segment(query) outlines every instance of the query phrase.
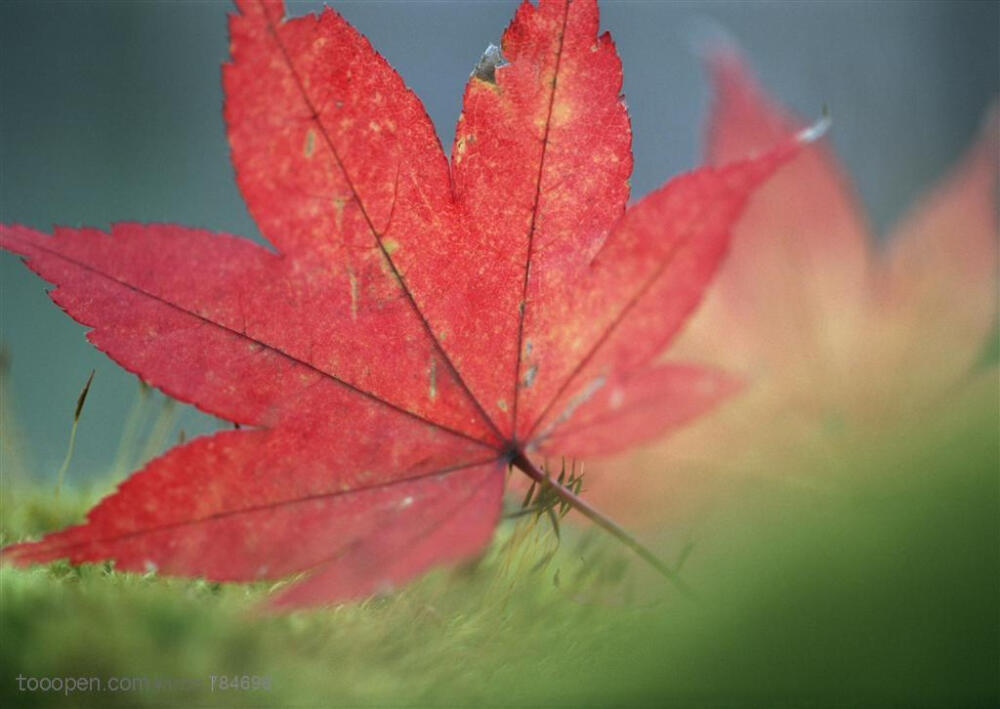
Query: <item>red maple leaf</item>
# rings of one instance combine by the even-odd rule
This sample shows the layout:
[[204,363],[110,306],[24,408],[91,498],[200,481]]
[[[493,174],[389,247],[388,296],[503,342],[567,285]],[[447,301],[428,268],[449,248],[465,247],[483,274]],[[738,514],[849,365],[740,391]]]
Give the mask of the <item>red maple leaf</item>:
[[[486,60],[469,79],[449,165],[422,105],[385,60],[333,10],[286,21],[281,2],[241,0],[230,22],[232,61],[224,66],[225,116],[237,179],[253,217],[277,253],[236,237],[171,225],[122,223],[107,232],[57,227],[51,237],[18,225],[3,227],[2,246],[23,255],[34,271],[57,285],[51,298],[90,330],[88,339],[122,366],[176,398],[249,428],[193,440],[149,463],[91,511],[85,523],[3,551],[15,563],[114,559],[118,568],[241,581],[309,573],[274,600],[277,605],[307,605],[362,596],[402,582],[430,566],[474,555],[487,543],[499,517],[506,469],[512,465],[543,485],[546,475],[529,457],[603,455],[623,449],[700,414],[732,389],[732,379],[706,368],[652,362],[698,302],[726,249],[730,229],[750,192],[797,149],[791,138],[758,158],[682,175],[625,210],[631,166],[629,121],[620,94],[621,66],[608,33],[597,37],[598,15],[594,0],[524,2],[503,37],[504,66]],[[554,484],[556,493],[658,563],[619,528],[566,489]]]

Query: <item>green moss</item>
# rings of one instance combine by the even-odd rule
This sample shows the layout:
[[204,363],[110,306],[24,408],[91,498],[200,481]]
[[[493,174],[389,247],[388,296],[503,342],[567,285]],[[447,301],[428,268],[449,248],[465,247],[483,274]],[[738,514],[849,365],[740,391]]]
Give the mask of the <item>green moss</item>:
[[[502,705],[715,704],[992,704],[998,697],[997,617],[1000,594],[1000,519],[995,392],[931,426],[898,434],[876,446],[842,452],[845,475],[823,494],[767,487],[743,493],[723,522],[702,530],[686,578],[700,592],[700,602],[689,603],[658,584],[611,542],[566,523],[559,551],[546,521],[504,524],[490,553],[478,564],[435,572],[390,597],[278,617],[259,612],[270,587],[231,585],[116,572],[104,565],[2,568],[0,705],[131,706],[299,706]],[[93,497],[64,491],[61,500],[23,486],[3,496],[2,527],[6,540],[19,539],[78,519]],[[17,677],[158,677],[196,681],[196,689],[65,694],[18,691]],[[270,691],[211,692],[209,676],[267,676]]]

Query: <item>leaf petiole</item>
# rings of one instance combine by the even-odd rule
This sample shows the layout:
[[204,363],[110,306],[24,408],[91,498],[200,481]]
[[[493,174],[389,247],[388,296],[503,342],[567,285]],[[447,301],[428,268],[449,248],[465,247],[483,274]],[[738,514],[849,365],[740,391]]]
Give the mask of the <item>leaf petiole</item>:
[[692,589],[677,575],[676,571],[626,530],[592,506],[572,490],[564,486],[543,472],[520,451],[511,460],[511,465],[519,469],[541,487],[547,487],[563,501],[567,504],[614,536],[663,575],[667,579],[687,598],[694,599],[695,595]]

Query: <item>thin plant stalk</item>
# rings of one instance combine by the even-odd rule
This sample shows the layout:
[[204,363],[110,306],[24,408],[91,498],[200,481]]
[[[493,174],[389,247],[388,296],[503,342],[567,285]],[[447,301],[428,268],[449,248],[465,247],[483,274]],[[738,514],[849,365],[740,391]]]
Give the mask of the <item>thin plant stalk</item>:
[[131,468],[137,446],[139,429],[150,393],[150,387],[140,380],[138,386],[138,392],[128,412],[119,443],[112,469],[112,477],[116,481],[123,477]]
[[58,472],[54,495],[58,499],[63,482],[65,474],[68,469],[75,447],[76,434],[81,413],[93,380],[95,374],[95,370],[91,370],[88,378],[77,400],[66,453],[62,464]]
[[140,464],[144,464],[164,451],[167,445],[172,430],[176,422],[178,412],[175,400],[169,397],[165,397],[159,413],[153,423],[153,427],[148,436],[142,451]]

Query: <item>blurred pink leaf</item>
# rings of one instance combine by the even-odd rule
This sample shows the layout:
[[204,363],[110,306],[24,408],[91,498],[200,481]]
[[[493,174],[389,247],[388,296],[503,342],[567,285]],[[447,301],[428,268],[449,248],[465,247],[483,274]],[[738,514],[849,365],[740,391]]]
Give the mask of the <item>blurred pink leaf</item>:
[[[829,147],[821,142],[806,148],[755,195],[735,231],[730,253],[701,307],[669,354],[704,364],[719,365],[749,381],[744,393],[670,440],[601,469],[591,467],[588,490],[591,498],[610,508],[656,521],[700,495],[708,478],[740,471],[766,476],[794,468],[795,460],[815,461],[853,442],[876,439],[890,428],[926,419],[978,378],[975,369],[997,320],[997,153],[998,115],[995,108],[986,120],[981,135],[951,174],[919,201],[880,248],[846,174]],[[715,95],[708,133],[708,155],[714,164],[744,157],[766,148],[777,137],[804,125],[763,92],[734,50],[728,49],[710,58]],[[802,466],[798,484],[824,485],[823,471]]]

